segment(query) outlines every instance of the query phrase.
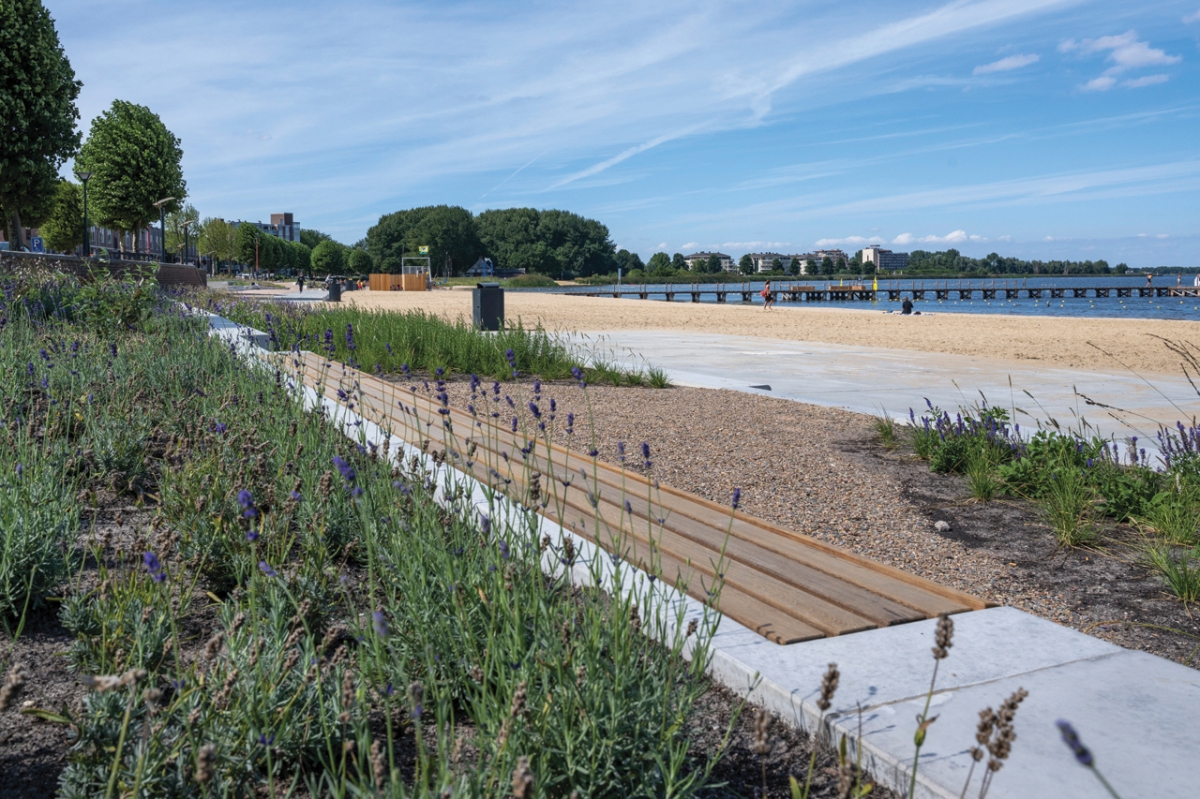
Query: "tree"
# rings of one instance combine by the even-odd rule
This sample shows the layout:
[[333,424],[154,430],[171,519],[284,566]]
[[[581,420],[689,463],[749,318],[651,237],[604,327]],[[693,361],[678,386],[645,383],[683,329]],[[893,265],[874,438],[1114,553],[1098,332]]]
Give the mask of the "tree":
[[18,249],[26,246],[23,229],[30,211],[48,209],[57,196],[59,167],[79,149],[80,135],[75,129],[79,115],[75,102],[81,87],[61,46],[51,17],[39,0],[7,0],[0,4],[0,169],[0,209],[8,226],[9,240]]
[[376,269],[383,273],[397,273],[401,271],[402,257],[418,256],[420,247],[427,247],[432,269],[441,270],[448,261],[453,273],[470,267],[484,251],[484,246],[480,240],[475,220],[469,211],[461,207],[441,205],[404,210],[382,216],[377,224],[368,230],[367,248]]
[[1129,269],[1128,265],[1122,262],[1117,264],[1114,268],[1114,272],[1117,274],[1123,275],[1127,273]]
[[373,263],[371,258],[367,251],[357,248],[352,248],[348,250],[348,256],[346,260],[348,272],[355,275],[367,274],[373,271]]
[[721,260],[717,255],[713,254],[707,260],[705,271],[710,274],[716,274],[722,272],[722,265]]
[[236,229],[236,239],[234,260],[244,265],[252,267],[261,264],[261,254],[260,240],[263,236],[267,235],[254,225],[248,222],[241,222]]
[[[198,236],[199,232],[199,214],[193,205],[186,204],[166,215],[165,248],[168,252],[182,253],[185,243],[192,244],[199,248]],[[188,222],[186,236],[184,226]]]
[[214,218],[207,218],[201,222],[196,231],[198,251],[202,254],[212,254],[216,261],[230,262],[236,259],[238,254],[238,228],[230,223]]
[[739,261],[739,270],[744,275],[751,275],[755,273],[755,266],[754,261],[749,254],[744,254]]
[[323,240],[313,250],[311,256],[311,266],[313,273],[330,275],[340,273],[343,268],[344,260],[343,245],[331,240]]
[[834,274],[835,270],[834,262],[830,256],[826,256],[821,260],[820,273],[823,275],[830,275]]
[[291,242],[289,243],[295,254],[296,269],[303,273],[308,274],[311,270],[311,257],[312,251],[307,245],[302,242]]
[[802,263],[801,258],[791,258],[787,270],[789,275],[796,276],[800,274]]
[[302,228],[300,231],[300,242],[304,244],[312,250],[322,241],[332,240],[332,237],[322,232],[312,229],[306,229]]
[[667,276],[673,272],[670,257],[664,252],[657,252],[651,256],[646,265],[646,271],[651,274],[658,276]]
[[672,268],[678,272],[684,272],[689,270],[689,264],[681,253],[675,253],[672,257]]
[[771,271],[776,272],[783,272],[783,264],[781,259],[776,258],[772,260],[771,267]]
[[557,277],[611,273],[616,268],[615,249],[606,226],[594,220],[561,210],[540,211],[531,207],[485,211],[476,217],[477,231],[485,250],[497,265],[506,268],[519,268]]
[[179,141],[149,108],[116,99],[110,108],[92,122],[90,133],[76,160],[77,169],[94,173],[89,188],[89,212],[102,225],[122,233],[132,230],[135,253],[138,246],[137,233],[160,216],[154,202],[169,197],[175,198],[163,206],[168,213],[178,209],[187,193],[181,166],[182,152]]
[[84,241],[83,223],[82,192],[80,185],[64,180],[59,183],[50,213],[40,226],[40,232],[48,249],[52,251],[70,253]]

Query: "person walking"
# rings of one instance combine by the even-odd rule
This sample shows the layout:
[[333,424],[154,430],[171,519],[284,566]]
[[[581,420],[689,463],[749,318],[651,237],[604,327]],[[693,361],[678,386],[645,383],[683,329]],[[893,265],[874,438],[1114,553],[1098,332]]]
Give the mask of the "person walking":
[[771,286],[770,281],[767,281],[761,293],[764,301],[764,311],[770,310],[774,300],[773,292],[771,290]]
[[301,273],[298,278],[297,282],[298,290],[301,294],[304,290],[304,285],[305,279],[303,273]]
[[1151,273],[1147,273],[1147,281],[1146,286],[1149,287],[1152,285],[1153,274]]

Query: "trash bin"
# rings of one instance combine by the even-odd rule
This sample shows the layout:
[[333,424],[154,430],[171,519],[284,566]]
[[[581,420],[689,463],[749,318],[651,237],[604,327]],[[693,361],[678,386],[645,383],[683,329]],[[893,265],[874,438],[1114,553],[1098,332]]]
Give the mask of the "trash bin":
[[328,297],[328,301],[333,302],[340,302],[341,299],[342,287],[341,283],[337,281],[332,281],[329,286]]
[[473,292],[473,324],[478,329],[492,331],[497,331],[503,326],[504,312],[504,292],[498,283],[478,283]]

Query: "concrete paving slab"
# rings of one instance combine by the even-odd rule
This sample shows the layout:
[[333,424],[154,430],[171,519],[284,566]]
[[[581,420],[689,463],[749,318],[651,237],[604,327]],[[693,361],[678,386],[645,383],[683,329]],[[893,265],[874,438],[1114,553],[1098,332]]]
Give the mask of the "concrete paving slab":
[[[1150,383],[1129,372],[1099,372],[1021,365],[996,359],[891,349],[706,334],[683,334],[665,331],[615,331],[583,334],[572,340],[580,349],[626,365],[661,367],[678,384],[746,391],[876,415],[885,408],[891,416],[906,419],[909,407],[921,414],[927,397],[935,405],[950,411],[979,403],[982,392],[991,404],[1010,409],[1013,418],[1027,433],[1055,418],[1063,427],[1078,427],[1085,419],[1099,434],[1121,440],[1136,434],[1148,447],[1159,427],[1200,415],[1200,400],[1185,378],[1155,377]],[[1115,407],[1118,411],[1087,404],[1086,398]],[[768,384],[771,390],[751,388]]]
[[[1200,792],[1200,731],[1197,721],[1200,704],[1200,672],[1145,653],[1122,650],[1115,654],[1071,663],[936,694],[932,711],[939,719],[930,729],[918,773],[930,796],[958,797],[971,764],[968,752],[980,709],[995,707],[1020,687],[1030,692],[1018,710],[1014,727],[1017,735],[1010,758],[996,777],[988,799],[1080,799],[1108,796],[1094,776],[1076,762],[1054,723],[1061,718],[1071,722],[1095,757],[1097,766],[1123,797],[1152,796],[1158,799],[1194,799]],[[908,754],[896,764],[906,773],[911,764],[913,721],[924,705],[916,699],[879,707],[863,715],[863,743],[874,752]],[[857,718],[846,718],[837,723],[840,730],[858,729]],[[885,764],[877,757],[874,770],[881,774]],[[1027,643],[1019,640],[1009,643],[1024,650]]]

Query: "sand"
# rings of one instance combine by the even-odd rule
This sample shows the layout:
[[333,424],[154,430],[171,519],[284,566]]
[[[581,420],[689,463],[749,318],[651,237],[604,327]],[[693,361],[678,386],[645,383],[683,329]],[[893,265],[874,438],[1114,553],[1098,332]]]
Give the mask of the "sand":
[[[646,300],[578,297],[537,293],[506,292],[506,319],[559,332],[597,332],[615,330],[654,330],[687,331],[979,356],[995,360],[1106,372],[1126,372],[1126,365],[1141,373],[1181,375],[1181,358],[1167,349],[1162,339],[1200,344],[1200,322],[1108,318],[1093,319],[941,313],[907,317],[878,310],[837,309],[800,305],[781,305],[766,313],[761,306],[680,303]],[[344,302],[366,308],[393,310],[422,310],[448,318],[471,318],[471,291],[442,289],[422,293],[353,291],[343,295]]]

